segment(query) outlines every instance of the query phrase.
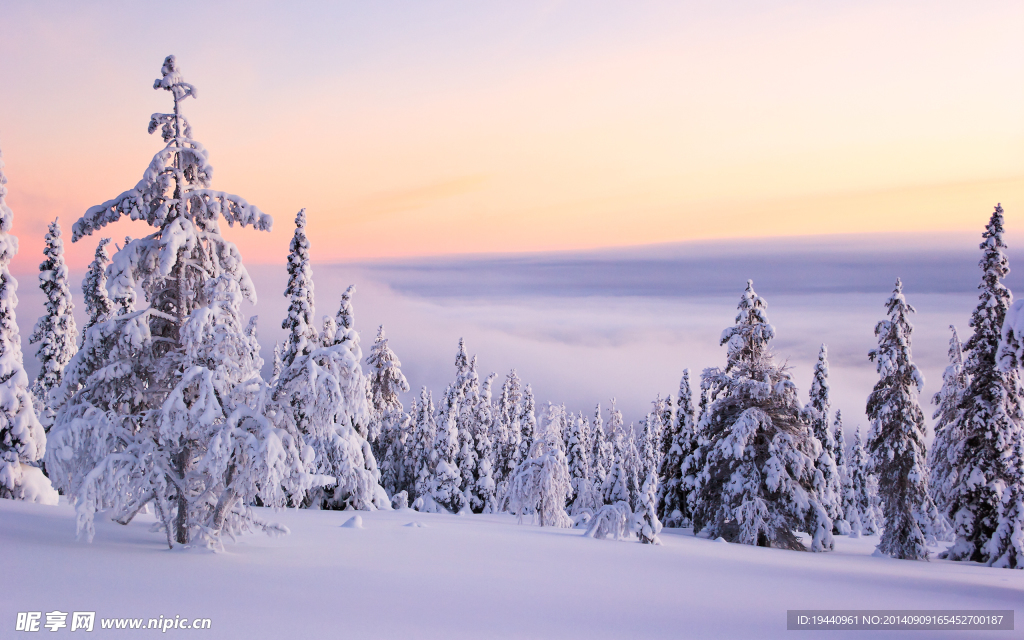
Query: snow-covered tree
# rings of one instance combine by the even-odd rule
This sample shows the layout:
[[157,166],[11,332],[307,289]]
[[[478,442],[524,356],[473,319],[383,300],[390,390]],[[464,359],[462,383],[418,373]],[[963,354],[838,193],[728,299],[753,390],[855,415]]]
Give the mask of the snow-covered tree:
[[313,344],[308,354],[297,354],[293,362],[284,369],[274,388],[274,398],[280,402],[304,435],[306,441],[316,453],[316,471],[324,476],[334,478],[334,483],[312,493],[309,503],[320,508],[373,510],[390,508],[390,501],[380,482],[380,473],[368,439],[372,424],[368,381],[361,368],[362,354],[359,335],[355,328],[351,298],[356,289],[351,285],[343,295],[337,317],[325,319],[319,342]]
[[570,423],[567,453],[572,489],[572,501],[570,513],[575,516],[587,513],[592,514],[603,504],[603,498],[592,476],[590,465],[591,444],[589,422],[581,412],[570,419]]
[[45,312],[38,320],[30,337],[30,344],[40,343],[36,355],[40,364],[40,372],[31,387],[40,421],[45,430],[49,429],[55,417],[55,409],[49,393],[62,382],[64,369],[77,351],[77,328],[73,313],[72,293],[68,281],[68,271],[64,258],[64,247],[58,219],[49,225],[45,239],[44,254],[46,258],[39,266],[40,287],[46,297]]
[[880,496],[883,504],[884,530],[878,548],[880,552],[901,559],[928,559],[926,541],[933,536],[937,511],[928,493],[928,472],[925,444],[926,427],[923,413],[918,403],[918,395],[924,384],[924,378],[912,360],[911,347],[912,326],[909,321],[909,314],[914,312],[902,293],[902,282],[898,279],[893,293],[886,303],[889,318],[878,323],[874,329],[879,346],[868,354],[880,377],[868,399],[867,414],[872,423],[867,446],[871,459],[871,467],[878,478]]
[[431,496],[434,502],[442,508],[451,512],[459,512],[464,505],[464,496],[460,489],[462,479],[456,459],[459,452],[458,412],[461,399],[458,390],[454,384],[449,384],[438,410],[436,425],[437,430],[434,445],[434,452],[436,456],[431,487]]
[[658,502],[658,518],[668,526],[677,527],[685,526],[690,523],[691,515],[689,500],[691,482],[687,481],[684,464],[695,449],[697,443],[694,431],[694,414],[692,402],[692,393],[689,380],[689,369],[685,369],[681,381],[674,419],[671,428],[666,431],[664,441],[669,446],[662,459],[659,475]]
[[[571,527],[573,523],[565,509],[566,502],[572,491],[568,465],[560,443],[560,435],[550,428],[542,431],[534,442],[528,458],[517,467],[506,492],[502,498],[502,507],[521,519],[525,515],[532,513],[539,526]],[[547,426],[552,424],[549,419]]]
[[27,375],[24,369],[20,335],[15,315],[17,282],[9,270],[10,261],[18,252],[18,239],[10,233],[13,223],[13,211],[6,205],[7,180],[3,171],[4,163],[0,153],[0,497],[49,504],[57,504],[57,494],[37,465],[46,450],[46,435],[36,413]]
[[600,402],[595,407],[594,419],[591,425],[591,474],[596,488],[602,487],[612,464],[613,458],[612,444],[604,428],[602,412]]
[[[645,481],[648,475],[652,473],[657,474],[660,466],[660,458],[659,445],[661,429],[661,420],[660,411],[649,413],[641,424],[640,430],[635,439],[639,457],[638,474],[641,483]],[[662,409],[663,401],[659,398],[655,403],[657,411]]]
[[284,368],[290,366],[298,356],[308,355],[319,343],[314,317],[314,286],[309,251],[310,245],[306,233],[306,212],[303,208],[297,214],[295,220],[296,227],[289,248],[287,271],[289,276],[285,294],[289,301],[287,315],[281,325],[287,332],[281,357]]
[[[981,268],[983,273],[978,304],[969,322],[975,332],[963,347],[963,372],[967,385],[963,392],[953,424],[944,425],[943,446],[949,465],[948,478],[941,491],[947,513],[954,527],[956,539],[948,554],[949,559],[994,562],[994,549],[988,546],[1000,525],[1004,496],[1021,481],[1015,465],[1017,442],[1024,427],[1020,373],[1015,361],[1013,343],[1020,341],[1021,336],[1013,318],[1006,322],[1012,295],[1002,282],[1009,272],[1003,239],[1003,209],[997,205],[983,234]],[[998,353],[1005,327],[1008,333],[1003,355],[1008,356],[1008,362],[1000,363]],[[952,447],[945,446],[949,442],[957,443]]]
[[775,332],[767,317],[765,300],[756,294],[750,280],[738,306],[737,323],[723,332],[720,343],[728,347],[726,369],[706,369],[702,375],[698,450],[692,457],[701,463],[695,477],[693,522],[695,531],[743,544],[800,549],[804,548],[795,531],[810,532],[812,551],[823,551],[833,548],[832,522],[820,497],[821,476],[814,466],[822,451],[797,397],[797,390],[784,366],[776,365],[769,346]]
[[523,389],[521,401],[518,405],[516,423],[519,427],[519,441],[515,459],[518,465],[528,459],[532,450],[537,426],[535,400],[531,385],[527,384]]
[[[93,326],[65,373],[61,395],[69,398],[57,415],[46,460],[51,476],[76,502],[79,532],[91,539],[94,511],[111,507],[115,520],[126,522],[151,502],[170,545],[203,541],[216,546],[220,535],[256,526],[272,532],[281,530],[260,521],[248,506],[257,501],[273,506],[301,500],[313,480],[308,473],[313,457],[294,426],[272,401],[258,372],[262,364],[254,327],[242,324],[241,300],[255,301],[255,291],[236,247],[220,235],[218,220],[269,231],[273,220],[240,197],[210,189],[211,170],[204,147],[192,138],[191,128],[179,110],[182,101],[196,92],[182,77],[173,56],[168,56],[153,88],[169,90],[174,99],[174,113],[152,115],[149,132],[160,130],[166,146],[156,154],[137,186],[89,210],[73,225],[73,242],[125,216],[149,223],[156,231],[119,248],[106,272],[108,293],[122,308],[121,314]],[[149,307],[133,312],[136,286],[144,290]]]
[[110,259],[107,247],[111,238],[102,238],[98,243],[93,260],[89,265],[82,285],[83,297],[88,318],[82,330],[80,345],[85,342],[85,337],[90,328],[96,324],[110,319],[115,314],[115,307],[107,292],[107,281],[105,271]]
[[410,434],[411,422],[406,415],[399,396],[411,389],[401,369],[401,363],[388,344],[382,324],[366,361],[370,370],[369,385],[371,419],[379,425],[371,430],[381,434],[375,446],[375,455],[379,460],[383,485],[390,495],[403,490],[410,491],[412,482],[406,475],[404,448]]
[[964,393],[968,386],[968,378],[963,366],[962,346],[955,327],[950,325],[952,335],[950,340],[948,354],[950,362],[943,374],[943,386],[933,397],[932,402],[937,406],[933,417],[936,421],[934,429],[935,434],[929,455],[930,477],[929,488],[934,501],[942,513],[949,513],[950,496],[958,483],[952,465],[957,456],[957,449],[963,445],[963,438],[960,429],[960,408]]
[[484,381],[471,407],[470,425],[475,449],[474,453],[475,467],[471,470],[472,483],[468,484],[466,493],[471,509],[477,513],[493,513],[497,511],[497,503],[496,486],[493,476],[494,450],[490,437],[494,420],[491,389],[496,374],[492,373]]
[[422,387],[419,400],[412,409],[415,416],[415,423],[413,429],[413,442],[409,448],[410,454],[408,458],[414,477],[414,499],[413,508],[422,511],[434,512],[438,510],[436,503],[433,498],[434,486],[434,474],[438,459],[435,443],[437,435],[437,429],[434,417],[434,408],[433,399],[426,387]]
[[495,461],[493,473],[498,495],[503,495],[508,478],[519,462],[517,458],[520,438],[519,409],[522,399],[521,381],[513,368],[504,381],[496,408],[491,439],[494,449]]
[[850,479],[844,499],[847,508],[845,512],[851,528],[850,537],[858,537],[862,535],[875,535],[879,530],[875,505],[876,499],[874,492],[875,484],[870,475],[869,460],[863,445],[859,427],[855,432],[855,437],[850,456],[848,467]]
[[822,344],[815,364],[812,383],[809,394],[810,401],[807,408],[814,435],[822,445],[822,453],[814,463],[824,478],[819,491],[820,498],[833,522],[833,533],[844,534],[850,533],[842,512],[841,479],[836,460],[836,443],[829,424],[830,399],[829,395],[827,349],[826,345]]
[[642,488],[640,500],[635,513],[635,528],[641,543],[660,545],[661,542],[657,535],[662,530],[662,524],[658,518],[656,512],[657,495],[658,491],[657,486],[658,482],[656,473],[652,471],[647,475]]
[[612,454],[608,471],[602,486],[602,492],[603,502],[607,505],[622,502],[630,507],[629,477],[626,460],[627,452],[626,438],[622,429],[617,429],[609,433]]

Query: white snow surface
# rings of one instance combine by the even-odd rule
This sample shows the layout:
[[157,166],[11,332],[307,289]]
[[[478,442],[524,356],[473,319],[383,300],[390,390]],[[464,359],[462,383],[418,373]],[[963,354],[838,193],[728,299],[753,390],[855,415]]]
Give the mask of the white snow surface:
[[[416,514],[421,527],[410,527],[408,511],[361,512],[367,530],[357,533],[341,527],[353,513],[309,510],[265,511],[260,516],[287,525],[292,534],[273,538],[260,534],[240,537],[217,554],[198,548],[167,549],[162,534],[149,531],[155,517],[143,514],[124,527],[98,515],[94,543],[76,542],[73,508],[0,500],[0,548],[4,549],[4,574],[17,577],[18,586],[0,599],[0,636],[13,632],[17,611],[97,611],[96,629],[89,637],[126,636],[125,632],[99,629],[100,617],[211,617],[213,631],[199,634],[211,638],[524,638],[788,638],[809,635],[786,631],[786,609],[1018,609],[1024,601],[1024,573],[963,562],[896,560],[872,555],[878,536],[855,539],[837,535],[835,552],[815,554],[721,543],[695,537],[686,530],[663,529],[661,546],[585,538],[582,530],[516,524],[515,516]],[[813,637],[871,638],[924,638],[916,632],[845,631]],[[1018,638],[1020,631],[979,631],[955,633],[955,638]],[[165,637],[194,636],[192,630],[168,630]]]

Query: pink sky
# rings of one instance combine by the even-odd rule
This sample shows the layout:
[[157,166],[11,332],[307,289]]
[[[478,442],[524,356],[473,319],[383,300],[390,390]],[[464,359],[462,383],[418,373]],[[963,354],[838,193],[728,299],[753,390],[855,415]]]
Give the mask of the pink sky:
[[[183,107],[216,169],[213,187],[239,194],[275,217],[274,232],[230,231],[248,262],[284,262],[295,211],[307,207],[314,260],[327,261],[451,253],[556,250],[711,238],[900,231],[980,230],[995,203],[1002,201],[1010,231],[1024,224],[1024,3],[1015,2],[889,2],[486,3],[452,2],[304,4],[302,9],[255,3],[182,3],[172,17],[157,5],[134,3],[5,3],[0,31],[0,136],[21,252],[13,268],[21,273],[37,268],[46,222],[59,215],[66,231],[83,211],[133,186],[162,142],[145,132],[150,113],[170,108],[167,94],[150,89],[165,55],[173,53],[200,96]],[[95,244],[92,238],[68,248],[73,266],[87,263]],[[114,238],[149,233],[142,223],[122,222],[108,229]]]

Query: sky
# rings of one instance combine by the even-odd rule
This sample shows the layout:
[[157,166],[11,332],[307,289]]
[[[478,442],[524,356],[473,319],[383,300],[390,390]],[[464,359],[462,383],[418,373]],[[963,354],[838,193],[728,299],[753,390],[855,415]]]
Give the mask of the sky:
[[[0,137],[21,251],[12,268],[24,274],[37,268],[46,223],[58,215],[66,228],[88,208],[133,187],[162,142],[145,131],[151,113],[170,109],[167,92],[151,90],[164,56],[174,54],[199,97],[182,105],[198,138],[211,153],[215,188],[239,194],[276,218],[272,233],[227,229],[248,264],[283,264],[296,210],[307,208],[314,261],[328,263],[469,253],[510,254],[716,239],[862,234],[977,232],[997,202],[1003,203],[1011,236],[1024,222],[1024,5],[1019,2],[546,2],[486,3],[447,1],[357,3],[180,2],[171,13],[166,4],[134,2],[0,2]],[[78,268],[91,259],[95,237],[69,247],[69,262]],[[114,238],[147,233],[143,223],[119,222],[108,229]]]

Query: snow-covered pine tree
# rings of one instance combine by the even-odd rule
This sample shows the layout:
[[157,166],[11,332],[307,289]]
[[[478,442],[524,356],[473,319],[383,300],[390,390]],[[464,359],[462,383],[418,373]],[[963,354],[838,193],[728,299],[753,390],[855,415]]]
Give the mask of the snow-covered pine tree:
[[847,465],[846,445],[842,419],[840,410],[837,409],[832,429],[832,432],[835,443],[835,457],[836,465],[842,478]]
[[352,300],[356,288],[351,284],[342,295],[336,318],[325,318],[319,346],[305,355],[298,355],[280,377],[275,392],[280,397],[288,399],[287,407],[301,422],[306,439],[316,452],[317,472],[336,479],[335,484],[313,493],[313,502],[322,508],[371,510],[376,509],[390,509],[390,500],[380,481],[380,473],[368,438],[373,435],[368,380],[362,369],[362,354],[359,334],[355,328]]
[[491,373],[483,382],[472,406],[471,428],[475,448],[474,457],[476,464],[472,472],[472,482],[467,491],[470,507],[476,513],[495,513],[497,509],[496,485],[493,478],[494,449],[490,439],[494,417],[492,399],[492,387],[495,374]]
[[840,474],[836,462],[836,445],[829,423],[830,399],[829,394],[828,375],[827,346],[822,343],[814,369],[812,383],[809,393],[809,403],[806,407],[815,436],[822,445],[822,453],[815,462],[815,466],[822,473],[823,481],[819,489],[819,496],[833,522],[833,533],[848,535],[849,529],[842,512],[841,482]]
[[479,375],[476,369],[477,358],[475,356],[466,363],[467,360],[463,342],[460,338],[459,353],[456,360],[457,374],[454,386],[460,390],[457,414],[458,443],[459,447],[456,458],[461,480],[460,489],[464,495],[463,505],[471,508],[470,494],[475,483],[475,475],[478,463],[475,439],[474,435],[478,429],[476,422],[480,391]]
[[[273,220],[240,197],[209,189],[212,170],[204,147],[192,138],[191,128],[180,112],[180,103],[196,90],[182,78],[174,57],[168,55],[153,88],[170,91],[174,101],[174,113],[152,115],[149,131],[161,130],[166,146],[155,155],[141,181],[132,189],[87,211],[73,227],[73,242],[125,216],[146,222],[157,230],[142,239],[127,240],[107,269],[108,291],[122,309],[119,315],[93,326],[65,374],[61,389],[67,400],[57,415],[45,464],[52,476],[77,503],[79,533],[92,538],[94,511],[112,507],[114,519],[125,523],[151,501],[170,545],[201,541],[216,546],[221,532],[234,533],[254,525],[272,532],[282,529],[259,521],[249,507],[256,499],[269,506],[301,500],[312,479],[307,472],[312,461],[295,428],[267,399],[266,386],[258,373],[262,362],[253,331],[243,326],[240,306],[242,299],[255,300],[254,289],[235,246],[220,235],[218,219],[269,231]],[[144,290],[149,307],[134,312],[135,286]]]
[[625,433],[623,440],[620,481],[624,482],[631,510],[635,512],[639,509],[643,496],[643,486],[645,467],[645,460],[641,452],[642,442],[642,432],[639,432],[631,422]]
[[958,483],[957,475],[954,471],[952,465],[957,456],[957,449],[965,444],[960,429],[960,408],[964,393],[968,386],[968,378],[963,366],[962,345],[954,326],[950,325],[951,335],[948,353],[950,362],[943,374],[943,386],[932,398],[932,403],[937,406],[932,418],[936,420],[934,431],[934,437],[929,456],[930,475],[929,490],[938,509],[944,514],[949,513],[950,496]]
[[821,447],[797,399],[797,390],[784,366],[775,363],[769,345],[775,332],[766,315],[767,304],[754,290],[750,280],[739,304],[736,324],[722,332],[721,344],[728,346],[726,369],[708,368],[702,374],[699,432],[700,444],[693,457],[702,464],[696,475],[693,518],[694,529],[702,534],[750,545],[805,549],[795,531],[811,533],[811,551],[824,551],[833,548],[832,523],[819,496],[814,462],[821,454]]
[[437,431],[434,415],[434,406],[432,396],[426,387],[422,387],[419,399],[412,409],[415,416],[415,424],[413,430],[413,442],[410,448],[409,463],[414,475],[414,499],[412,507],[420,511],[437,512],[439,508],[433,498],[434,484],[434,474],[438,458],[435,446]]
[[846,512],[851,529],[850,536],[855,537],[862,535],[875,535],[878,531],[878,525],[874,506],[875,498],[872,491],[875,483],[871,482],[869,463],[869,459],[862,443],[861,432],[859,428],[855,431],[855,437],[850,456],[848,468],[850,480],[845,498],[847,506]]
[[871,460],[871,468],[878,478],[880,496],[883,504],[884,530],[878,548],[881,553],[902,559],[928,559],[926,542],[934,533],[936,511],[927,487],[928,471],[925,444],[926,427],[923,413],[918,402],[918,395],[924,384],[924,378],[912,360],[911,347],[912,326],[909,321],[909,314],[914,312],[902,293],[902,282],[897,278],[894,292],[885,304],[889,318],[878,323],[875,328],[879,346],[868,354],[875,364],[880,378],[867,400],[867,414],[872,423],[867,445]]
[[581,413],[572,417],[569,422],[568,437],[568,444],[566,452],[569,469],[572,492],[570,497],[571,503],[570,514],[577,515],[586,512],[593,513],[603,502],[594,489],[590,469],[590,445],[589,422]]
[[370,370],[369,385],[371,419],[380,425],[375,430],[380,433],[374,453],[379,462],[382,478],[382,484],[390,496],[403,490],[411,493],[412,478],[407,477],[404,448],[410,435],[411,422],[406,416],[399,395],[409,391],[410,387],[401,369],[401,363],[388,344],[382,324],[366,361]]
[[[1006,322],[1012,295],[1002,282],[1009,272],[1003,239],[1003,209],[997,205],[983,234],[981,268],[983,273],[978,304],[969,322],[975,332],[963,347],[963,371],[967,384],[958,407],[954,424],[944,425],[943,447],[949,464],[949,478],[942,488],[942,498],[954,527],[956,539],[948,554],[949,559],[993,562],[992,550],[987,546],[999,527],[1004,494],[1018,482],[1017,473],[1007,462],[1015,458],[1016,441],[1024,427],[1020,374],[1016,366],[1000,366],[998,352],[1004,327],[1016,329],[1014,321]],[[1006,345],[1005,353],[1010,356],[1014,351],[1011,345]],[[958,442],[952,449],[945,442]],[[1019,342],[1019,334],[1008,338]]]
[[515,369],[511,369],[503,384],[495,412],[495,417],[491,439],[494,449],[495,462],[493,473],[496,486],[496,495],[501,496],[504,492],[508,478],[518,463],[517,457],[520,436],[519,417],[519,406],[522,400],[521,384]]
[[529,457],[517,467],[506,492],[502,498],[502,508],[518,516],[521,523],[523,515],[532,514],[540,526],[571,527],[573,523],[564,508],[571,491],[571,485],[568,464],[562,449],[560,435],[552,429],[551,413],[545,426],[534,442]]
[[640,432],[636,435],[636,443],[639,457],[638,474],[641,484],[642,491],[642,483],[646,481],[647,476],[652,473],[657,475],[660,464],[660,457],[659,446],[661,427],[661,420],[660,411],[663,407],[663,402],[659,397],[655,404],[656,412],[649,413],[641,424]]
[[109,252],[107,248],[111,238],[101,238],[97,246],[93,261],[89,264],[82,286],[83,298],[88,318],[82,330],[79,346],[83,344],[87,333],[91,327],[98,323],[109,319],[115,314],[115,307],[107,292],[107,282],[105,270],[110,260]]
[[605,432],[600,402],[595,407],[594,419],[591,425],[590,433],[591,441],[591,456],[590,460],[591,474],[595,487],[600,489],[603,485],[611,464],[611,446]]
[[[1006,483],[1001,492],[996,529],[983,548],[987,564],[994,567],[1024,569],[1024,428],[1018,427],[1015,432],[1006,435],[1010,441],[1001,443],[1002,454],[997,461],[997,471]],[[1020,399],[1024,393],[1020,381],[1020,370],[1024,364],[1024,301],[1018,301],[1007,311],[1001,331],[1001,340],[997,352],[997,364],[1009,386],[1014,392],[1018,402],[1009,403],[1011,409],[1019,410]]]
[[68,281],[68,271],[64,258],[64,247],[58,218],[49,225],[45,239],[44,254],[46,258],[39,266],[39,277],[40,287],[46,297],[45,312],[38,320],[29,339],[30,344],[40,343],[36,355],[40,364],[40,371],[31,388],[40,422],[47,431],[53,423],[56,413],[50,391],[62,383],[64,369],[77,351],[77,328],[73,313],[72,293]]
[[535,400],[531,385],[527,384],[523,389],[521,401],[518,405],[516,423],[519,427],[519,440],[516,456],[517,466],[528,459],[532,450],[537,426]]
[[441,508],[454,513],[460,512],[464,505],[464,496],[460,489],[462,482],[460,471],[456,458],[459,453],[458,413],[461,399],[458,390],[454,384],[448,384],[442,402],[437,411],[436,432],[434,447],[436,456],[434,469],[432,474],[431,495],[434,502]]
[[295,217],[295,230],[289,248],[287,269],[289,274],[287,286],[284,295],[289,301],[287,315],[281,325],[287,332],[281,358],[283,367],[289,367],[297,357],[307,355],[319,345],[314,316],[314,284],[309,253],[310,245],[306,233],[306,209],[301,209]]
[[687,526],[690,522],[691,516],[689,501],[691,482],[687,480],[684,465],[697,445],[694,430],[694,416],[689,378],[689,369],[684,369],[675,413],[671,428],[666,431],[667,437],[662,440],[669,446],[663,457],[659,473],[657,505],[659,519],[668,526],[675,527]]
[[846,451],[846,444],[841,411],[837,409],[832,431],[836,444],[836,463],[840,479],[840,492],[842,512],[846,523],[846,533],[852,537],[858,537],[859,533],[854,535],[851,521],[846,514],[851,510],[855,509],[854,499],[855,495],[852,489],[851,469],[848,463],[848,457]]
[[657,475],[652,471],[647,475],[642,488],[639,503],[634,513],[635,522],[634,526],[641,543],[658,545],[662,544],[657,535],[661,530],[663,525],[658,518],[656,512],[658,485]]
[[7,180],[3,171],[4,161],[0,153],[0,498],[4,498],[51,504],[57,504],[57,493],[37,465],[44,455],[47,439],[34,407],[27,374],[24,369],[20,335],[15,315],[17,282],[8,269],[10,262],[18,250],[18,239],[10,233],[13,223],[13,212],[5,202]]

